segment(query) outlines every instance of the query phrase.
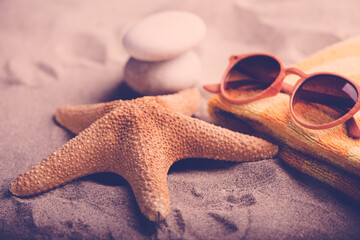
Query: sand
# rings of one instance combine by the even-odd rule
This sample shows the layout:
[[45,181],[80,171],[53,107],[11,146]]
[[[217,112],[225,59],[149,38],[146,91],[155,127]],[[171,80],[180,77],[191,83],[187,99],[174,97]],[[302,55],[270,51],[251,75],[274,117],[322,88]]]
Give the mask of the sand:
[[[336,1],[313,1],[309,0],[277,1],[255,0],[221,1],[189,0],[123,1],[77,0],[50,1],[2,0],[0,6],[0,239],[228,239],[356,239],[360,234],[360,212],[359,203],[326,185],[286,166],[278,158],[249,163],[229,163],[211,160],[200,160],[188,159],[179,162],[170,169],[168,181],[172,210],[171,214],[164,222],[152,223],[142,216],[127,182],[120,176],[105,173],[89,176],[43,194],[29,198],[16,198],[9,193],[8,188],[11,181],[74,136],[53,121],[54,110],[60,105],[94,103],[118,99],[127,99],[139,96],[123,84],[123,68],[129,56],[121,45],[121,39],[125,31],[140,18],[152,13],[167,10],[187,10],[199,15],[208,26],[207,36],[195,50],[202,60],[203,70],[202,84],[218,82],[228,62],[228,58],[231,54],[260,51],[276,54],[288,65],[300,61],[316,51],[331,44],[360,34],[358,9],[360,4],[358,0]],[[211,122],[206,112],[206,101],[211,95],[202,91],[203,103],[195,117]]]

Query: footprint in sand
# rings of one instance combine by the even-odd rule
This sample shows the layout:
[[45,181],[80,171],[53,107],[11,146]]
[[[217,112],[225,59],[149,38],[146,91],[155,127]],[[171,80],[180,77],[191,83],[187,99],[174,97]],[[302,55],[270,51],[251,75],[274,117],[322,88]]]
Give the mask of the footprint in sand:
[[66,39],[62,41],[63,42],[56,47],[56,51],[59,56],[67,63],[74,64],[89,64],[102,65],[106,64],[107,60],[107,49],[106,45],[101,38],[95,35],[87,33],[77,33],[70,36],[70,39]]
[[220,227],[224,229],[226,233],[233,232],[239,231],[237,230],[239,229],[237,225],[234,221],[233,221],[229,219],[225,216],[223,216],[219,214],[210,212],[211,213],[208,213],[209,216],[218,223],[220,224]]
[[[196,238],[203,239],[207,239],[210,235],[214,239],[232,239],[236,235],[237,237],[233,239],[241,239],[237,236],[246,235],[246,230],[249,225],[249,218],[246,216],[249,215],[248,211],[244,209],[243,214],[244,217],[240,218],[235,218],[231,212],[221,211],[212,211],[203,216],[199,215],[200,219],[198,222],[193,222],[188,226],[190,235],[192,233]],[[206,227],[207,231],[205,232],[203,231],[204,227],[204,222],[208,226]]]
[[15,55],[8,59],[5,65],[6,79],[6,83],[10,85],[23,85],[31,87],[35,87],[46,81],[58,80],[58,73],[52,65],[48,63],[41,61],[37,61],[28,56],[22,55]]
[[[184,238],[184,235],[186,231],[186,223],[183,217],[182,212],[182,211],[178,209],[174,209],[172,214],[163,222],[157,225],[157,238],[160,239],[180,239]],[[170,228],[169,226],[175,226]]]
[[198,189],[194,187],[193,187],[190,192],[194,197],[203,199],[204,198],[204,194]]
[[238,206],[248,207],[254,205],[256,202],[256,200],[254,196],[250,193],[251,194],[246,194],[239,197],[238,197],[234,195],[229,195],[226,200],[226,201],[230,203],[235,204]]
[[28,57],[20,55],[16,55],[18,56],[13,56],[9,59],[8,60],[5,66],[5,70],[7,75],[7,83],[11,85],[13,84],[17,84],[29,86],[33,86],[37,85],[37,82],[34,77],[34,68],[31,61]]
[[59,75],[58,73],[51,64],[39,61],[39,62],[36,63],[36,66],[39,71],[47,77],[51,78],[52,79],[56,79],[56,81],[59,77]]

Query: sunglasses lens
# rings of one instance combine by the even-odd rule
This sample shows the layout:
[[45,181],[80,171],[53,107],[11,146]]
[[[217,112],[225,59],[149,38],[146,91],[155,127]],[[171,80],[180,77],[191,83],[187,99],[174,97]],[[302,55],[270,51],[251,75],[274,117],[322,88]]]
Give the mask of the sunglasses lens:
[[279,62],[275,59],[269,56],[263,55],[253,55],[255,56],[248,57],[241,60],[236,64],[233,67],[229,72],[226,78],[225,83],[225,90],[228,95],[236,99],[244,99],[252,97],[259,94],[271,85],[276,79],[281,71],[281,67]]
[[350,111],[356,104],[358,97],[358,93],[355,86],[345,79],[338,76],[325,74],[323,75],[317,75],[310,78],[303,82],[294,94],[293,98],[292,107],[296,117],[305,123],[317,126],[330,123],[340,118]]

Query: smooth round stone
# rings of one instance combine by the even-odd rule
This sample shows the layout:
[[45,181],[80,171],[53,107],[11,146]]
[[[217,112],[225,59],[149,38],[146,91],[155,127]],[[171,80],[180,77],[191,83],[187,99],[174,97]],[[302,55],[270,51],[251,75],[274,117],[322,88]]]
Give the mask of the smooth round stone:
[[135,59],[147,61],[159,61],[171,59],[179,55],[192,48],[200,42],[206,33],[206,26],[202,19],[196,15],[189,12],[181,11],[167,11],[151,15],[142,20],[126,32],[123,39],[123,45],[127,52]]
[[158,62],[148,62],[130,58],[125,67],[124,73],[125,81],[129,87],[142,94],[147,95],[154,95],[172,93],[194,86],[199,80],[201,76],[201,63],[199,58],[193,51],[189,51],[176,58],[169,60]]

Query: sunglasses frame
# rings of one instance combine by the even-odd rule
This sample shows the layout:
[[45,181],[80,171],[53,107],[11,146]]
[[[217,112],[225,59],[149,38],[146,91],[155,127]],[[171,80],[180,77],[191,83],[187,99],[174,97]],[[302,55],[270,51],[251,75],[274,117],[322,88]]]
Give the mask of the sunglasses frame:
[[[331,128],[346,122],[348,126],[349,134],[353,137],[360,138],[360,129],[353,117],[360,109],[360,86],[346,77],[341,75],[329,72],[319,72],[308,74],[305,73],[299,69],[291,67],[287,68],[283,65],[282,61],[273,55],[265,53],[253,53],[249,54],[231,55],[230,62],[223,75],[219,86],[212,85],[209,89],[206,85],[204,88],[211,92],[220,92],[222,97],[229,102],[233,104],[243,104],[274,96],[283,91],[290,95],[290,111],[293,118],[301,125],[310,129],[324,129]],[[301,85],[303,83],[307,80],[318,75],[330,75],[344,79],[354,86],[357,92],[358,96],[356,103],[346,114],[332,122],[320,125],[315,125],[307,123],[298,118],[294,112],[293,103],[294,95]],[[237,63],[246,58],[255,56],[265,56],[274,59],[280,66],[279,74],[270,86],[260,93],[246,99],[234,99],[227,94],[225,90],[226,84],[228,83],[227,79],[230,72]],[[285,77],[291,74],[297,75],[301,78],[296,83],[294,87],[284,82]]]

